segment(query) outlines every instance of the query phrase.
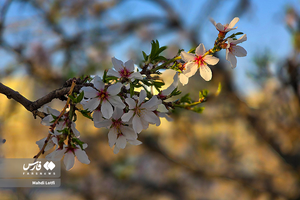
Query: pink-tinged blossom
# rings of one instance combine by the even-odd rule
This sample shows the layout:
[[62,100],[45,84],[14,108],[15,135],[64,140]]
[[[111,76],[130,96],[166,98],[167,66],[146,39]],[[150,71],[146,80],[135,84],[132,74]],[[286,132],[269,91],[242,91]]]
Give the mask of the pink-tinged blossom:
[[146,93],[145,90],[142,90],[139,95],[139,99],[137,101],[131,98],[126,98],[125,102],[129,105],[129,109],[128,113],[126,113],[121,117],[122,121],[127,122],[131,121],[132,119],[132,124],[133,128],[136,133],[140,133],[143,129],[147,129],[149,125],[149,123],[154,124],[160,123],[159,122],[159,116],[155,115],[153,111],[157,110],[159,104],[161,104],[161,100],[158,99],[157,96],[153,96],[151,99],[146,102],[144,102],[146,97]]
[[226,55],[226,61],[227,59],[230,63],[232,68],[235,68],[237,64],[237,61],[236,56],[239,57],[243,57],[247,55],[247,51],[242,47],[238,45],[237,44],[241,43],[247,40],[247,37],[245,33],[244,35],[239,38],[240,39],[234,40],[232,38],[228,38],[227,40]]
[[125,108],[125,104],[124,104],[119,96],[117,96],[120,92],[121,88],[123,85],[119,82],[112,85],[107,88],[106,89],[105,85],[99,76],[95,76],[94,81],[94,85],[95,89],[91,87],[84,87],[80,90],[84,91],[84,97],[89,99],[87,100],[83,99],[82,104],[84,109],[88,109],[90,111],[94,111],[99,105],[102,114],[104,118],[108,119],[112,116],[113,112],[113,107],[111,106],[117,107],[123,109]]
[[[70,170],[74,165],[75,159],[75,155],[77,158],[81,163],[88,164],[90,163],[90,161],[85,151],[81,149],[82,148],[78,145],[76,145],[76,148],[70,147],[68,147],[65,143],[62,148],[58,148],[54,151],[46,156],[47,159],[54,161],[58,161],[62,159],[64,156],[64,162],[66,169],[66,170]],[[87,148],[87,144],[83,144],[83,149]]]
[[114,57],[113,56],[112,61],[115,70],[111,69],[108,70],[107,75],[110,76],[114,76],[120,78],[137,79],[143,79],[142,75],[138,72],[134,72],[134,64],[132,60],[130,60],[124,63],[120,60],[119,60]]
[[232,30],[235,30],[237,27],[234,28],[235,24],[240,20],[238,19],[240,18],[236,17],[228,24],[223,25],[220,23],[216,23],[211,17],[210,20],[214,26],[215,26],[217,30],[221,32],[226,33]]
[[[51,126],[54,122],[55,121],[53,117],[53,116],[57,117],[61,114],[60,113],[58,110],[52,109],[52,108],[48,106],[44,106],[44,112],[48,114],[47,116],[42,119],[41,124],[42,124],[46,126]],[[69,122],[69,118],[64,115],[60,118],[60,119],[58,123],[56,124],[55,129],[53,135],[59,135],[62,133],[58,131],[65,129],[67,126]],[[80,133],[76,128],[76,124],[73,122],[71,122],[70,126],[72,131],[76,137],[80,137]]]
[[172,83],[167,89],[163,90],[160,92],[159,93],[157,96],[159,97],[157,98],[164,99],[168,96],[177,88],[178,84],[178,73],[176,73],[173,78],[173,82]]
[[196,49],[194,54],[189,53],[182,51],[181,54],[181,58],[186,62],[185,67],[184,75],[188,77],[190,77],[194,75],[198,69],[199,67],[201,77],[205,80],[207,81],[211,80],[212,76],[212,74],[211,70],[207,65],[207,64],[212,65],[216,65],[219,61],[219,59],[211,55],[205,55],[206,51],[206,50],[203,44],[201,43]]

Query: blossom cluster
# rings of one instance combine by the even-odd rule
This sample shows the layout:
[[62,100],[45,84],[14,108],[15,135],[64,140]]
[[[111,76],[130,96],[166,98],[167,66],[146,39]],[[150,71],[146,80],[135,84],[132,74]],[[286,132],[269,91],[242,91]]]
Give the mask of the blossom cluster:
[[[238,39],[235,37],[243,33],[236,33],[226,38],[225,37],[228,32],[237,29],[233,27],[238,22],[239,18],[234,18],[230,24],[223,25],[211,19],[211,21],[219,32],[213,48],[206,50],[203,44],[187,52],[183,51],[179,51],[178,55],[171,59],[168,59],[160,55],[167,47],[159,47],[158,41],[152,42],[152,48],[149,56],[143,51],[144,62],[139,66],[140,70],[135,66],[134,61],[130,60],[124,63],[113,56],[112,60],[113,68],[105,71],[102,77],[97,75],[87,79],[87,85],[81,87],[79,94],[70,91],[67,104],[68,109],[60,112],[47,106],[44,107],[44,113],[48,115],[42,119],[42,124],[51,127],[48,136],[36,142],[41,150],[45,152],[55,147],[56,148],[45,157],[52,160],[59,160],[63,159],[67,170],[71,169],[74,164],[75,156],[82,163],[89,164],[90,161],[85,151],[88,145],[80,140],[80,134],[76,127],[75,122],[77,119],[76,112],[80,112],[84,116],[92,120],[96,128],[108,128],[108,134],[107,136],[109,145],[115,154],[126,147],[128,143],[134,145],[140,145],[142,142],[138,140],[138,135],[150,125],[160,126],[162,117],[170,121],[169,113],[177,107],[184,108],[201,113],[204,108],[196,106],[204,102],[207,95],[207,91],[199,92],[199,100],[193,101],[186,95],[175,101],[169,101],[170,97],[177,96],[182,92],[178,90],[178,83],[187,84],[190,77],[194,75],[199,68],[201,77],[206,81],[212,80],[212,72],[208,65],[216,65],[220,60],[212,54],[226,48],[226,58],[234,69],[237,63],[236,57],[246,56],[247,53],[243,47],[236,45],[247,40],[246,33]],[[162,69],[170,69],[176,71],[170,86],[163,90],[162,87],[164,83],[158,79]]]

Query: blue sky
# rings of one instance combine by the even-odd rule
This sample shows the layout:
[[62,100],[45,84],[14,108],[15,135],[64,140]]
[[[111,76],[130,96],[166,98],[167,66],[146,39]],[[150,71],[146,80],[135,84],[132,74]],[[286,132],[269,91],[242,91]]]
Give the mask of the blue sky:
[[[240,17],[240,21],[237,23],[238,29],[236,30],[246,33],[249,40],[241,44],[247,51],[248,55],[244,58],[238,58],[238,63],[237,67],[234,71],[237,85],[239,86],[240,91],[244,91],[246,86],[247,89],[255,89],[253,83],[247,79],[245,72],[250,71],[254,68],[253,57],[259,53],[269,49],[275,58],[274,62],[278,62],[292,51],[291,46],[291,36],[288,32],[285,26],[285,12],[288,5],[296,7],[300,7],[300,0],[251,0],[251,6],[250,11]],[[197,16],[202,16],[199,12],[198,8],[205,8],[207,1],[197,0],[168,0],[180,15],[182,20],[186,23],[186,29],[195,24],[199,23],[205,32],[201,34],[203,42],[207,48],[211,48],[216,37],[217,33],[214,26],[209,22],[209,18],[203,21],[197,21]],[[129,0],[115,8],[107,14],[107,18],[113,18],[113,20],[122,21],[123,17],[135,18],[146,14],[161,15],[162,10],[150,1],[142,0]],[[223,0],[219,7],[209,16],[214,18],[216,22],[229,23],[232,17],[230,15],[233,7],[237,0]],[[22,7],[15,5],[9,10],[8,23],[22,19],[30,18],[36,16],[30,7]],[[112,55],[123,60],[128,59],[127,50],[136,38],[129,38],[129,40],[122,43],[123,44],[113,46],[110,51]],[[173,42],[176,42],[177,38],[170,34],[158,39],[162,45],[167,45]],[[0,55],[2,55],[2,68],[5,64],[5,60],[9,59],[3,50],[0,50]],[[187,49],[191,48],[190,44],[182,41],[181,48]],[[150,43],[149,45],[139,47],[143,50],[149,52]],[[16,36],[13,37],[6,37],[14,40],[23,39]],[[51,43],[51,37],[44,43]],[[72,25],[70,24],[67,30],[72,30]],[[37,23],[36,26],[42,26],[42,23]],[[227,68],[230,68],[229,63]]]

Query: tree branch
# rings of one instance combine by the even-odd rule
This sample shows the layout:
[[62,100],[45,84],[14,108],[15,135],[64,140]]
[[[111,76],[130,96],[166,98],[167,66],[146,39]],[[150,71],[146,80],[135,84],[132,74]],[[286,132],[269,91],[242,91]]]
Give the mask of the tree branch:
[[[66,100],[65,95],[70,91],[71,87],[69,86],[65,86],[61,88],[55,90],[51,92],[39,99],[33,102],[29,100],[18,92],[12,89],[5,85],[0,82],[0,93],[6,95],[8,99],[13,99],[20,104],[29,111],[33,113],[35,119],[37,115],[39,117],[42,119],[47,115],[44,113],[37,110],[42,107],[44,105],[50,102],[54,99],[57,99]],[[79,78],[75,81],[80,84],[75,86],[74,91],[78,93],[83,86],[91,86],[94,84],[87,83],[83,83]]]

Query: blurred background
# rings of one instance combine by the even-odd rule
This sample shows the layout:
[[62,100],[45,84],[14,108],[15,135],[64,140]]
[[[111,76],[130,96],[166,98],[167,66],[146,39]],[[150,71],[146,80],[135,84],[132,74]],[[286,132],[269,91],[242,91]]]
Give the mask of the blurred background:
[[[203,42],[207,49],[212,48],[218,33],[213,25],[208,21],[210,17],[223,24],[229,23],[235,16],[239,17],[238,30],[247,34],[249,40],[241,44],[248,52],[247,57],[238,58],[237,68],[233,70],[225,59],[225,51],[218,52],[219,64],[212,67],[213,81],[205,82],[198,73],[190,79],[188,86],[179,88],[185,93],[191,92],[191,97],[197,100],[198,90],[207,89],[213,92],[217,90],[218,82],[222,83],[222,91],[219,96],[205,103],[205,111],[201,114],[178,110],[173,116],[174,122],[163,121],[160,127],[152,126],[138,136],[143,143],[139,146],[129,146],[115,156],[107,141],[107,130],[94,128],[92,122],[82,118],[77,123],[77,127],[81,134],[81,139],[89,144],[87,151],[91,164],[86,166],[77,161],[73,169],[67,172],[62,168],[62,184],[60,188],[51,189],[25,188],[0,189],[0,199],[11,200],[67,199],[84,200],[111,200],[115,199],[156,200],[292,200],[300,199],[300,57],[300,0],[208,0],[63,0],[0,0],[0,81],[33,101],[58,88],[69,78],[92,74],[102,74],[104,69],[112,68],[111,60],[113,56],[124,61],[132,58],[138,65],[142,59],[142,51],[149,53],[151,40],[158,39],[161,45],[169,46],[164,56],[171,58],[176,54],[179,48],[187,50]],[[0,155],[9,158],[32,158],[38,151],[36,141],[47,136],[48,128],[44,126],[19,104],[0,94],[0,137],[6,139],[6,143],[1,146]],[[60,111],[63,105],[56,99],[50,105]]]

